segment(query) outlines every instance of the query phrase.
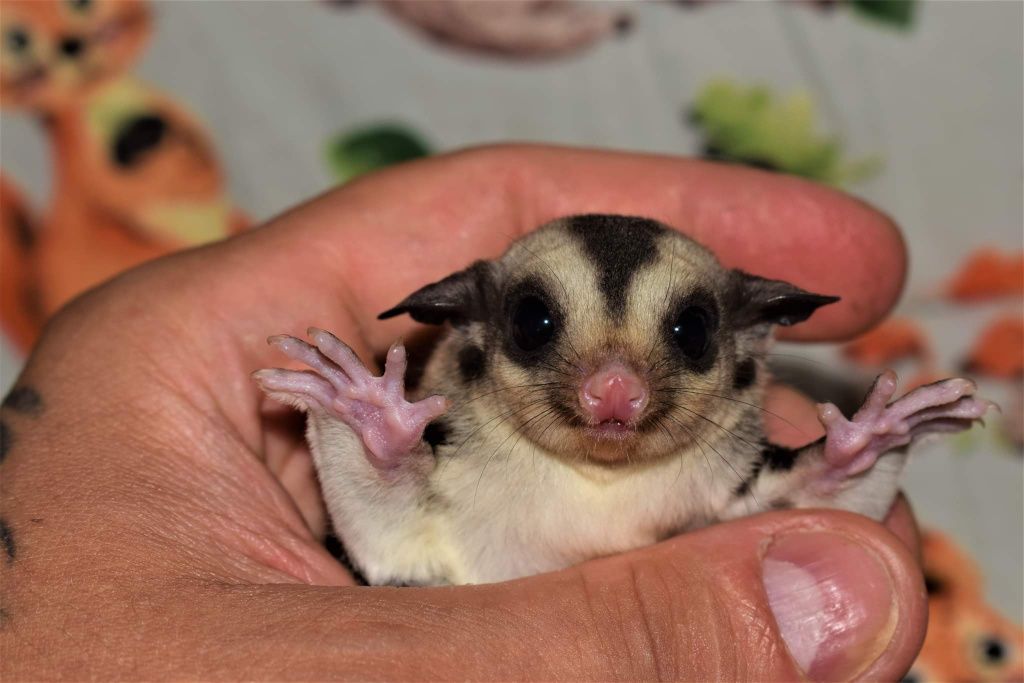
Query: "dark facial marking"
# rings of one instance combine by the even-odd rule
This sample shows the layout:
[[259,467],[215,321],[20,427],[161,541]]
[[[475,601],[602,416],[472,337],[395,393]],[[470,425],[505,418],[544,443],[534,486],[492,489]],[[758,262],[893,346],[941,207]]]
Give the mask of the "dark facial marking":
[[0,462],[3,462],[12,444],[12,435],[8,427],[5,422],[0,421]]
[[[555,298],[549,295],[543,283],[536,278],[528,278],[511,286],[504,296],[502,326],[500,333],[502,348],[507,357],[522,367],[532,369],[554,358],[564,316]],[[544,311],[544,321],[542,327],[537,327],[538,320],[524,321],[521,317],[522,312],[520,304],[527,300],[542,303]],[[543,332],[543,343],[522,345],[524,330],[531,333]],[[528,321],[531,325],[527,331],[521,328]]]
[[0,545],[3,545],[7,558],[8,564],[13,563],[16,555],[16,547],[12,531],[5,520],[0,519]]
[[35,416],[41,413],[43,406],[41,397],[37,391],[29,386],[20,386],[12,389],[7,396],[3,399],[2,407],[17,413]]
[[747,358],[739,363],[736,368],[733,383],[734,390],[740,391],[744,390],[753,385],[756,380],[757,374],[757,367],[754,358]]
[[787,510],[793,508],[793,503],[789,500],[785,498],[780,498],[773,501],[769,504],[769,510]]
[[484,373],[486,362],[486,357],[483,350],[474,344],[470,344],[460,349],[457,360],[460,374],[464,381],[469,382],[480,378]]
[[[670,351],[682,367],[694,372],[705,373],[713,367],[717,358],[720,316],[715,298],[710,291],[698,288],[682,297],[667,313],[663,323]],[[696,346],[690,337],[695,333],[703,338],[702,343]],[[695,348],[700,353],[692,353]]]
[[768,443],[762,452],[762,458],[768,469],[775,471],[788,471],[792,469],[796,463],[799,452],[798,450]]
[[615,316],[621,316],[625,309],[627,292],[631,281],[636,273],[655,259],[657,237],[667,229],[652,220],[633,217],[595,214],[572,217],[568,226],[571,233],[581,241],[585,252],[599,272],[599,286],[609,312]]
[[449,443],[450,427],[445,421],[438,419],[428,424],[424,430],[423,438],[435,453],[438,445],[446,445]]
[[754,461],[750,474],[740,483],[734,491],[734,496],[739,497],[744,496],[750,492],[757,480],[764,464],[764,461]]

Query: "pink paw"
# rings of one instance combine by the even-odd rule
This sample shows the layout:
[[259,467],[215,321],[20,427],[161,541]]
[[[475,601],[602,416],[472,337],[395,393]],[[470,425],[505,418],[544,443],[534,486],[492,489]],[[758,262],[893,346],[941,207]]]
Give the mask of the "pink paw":
[[267,340],[291,358],[306,363],[313,371],[299,371],[268,369],[257,371],[253,376],[262,389],[273,398],[311,410],[320,410],[344,422],[362,437],[371,464],[378,469],[390,469],[398,466],[420,443],[425,426],[447,410],[447,400],[440,396],[432,396],[414,403],[405,400],[404,377],[407,363],[405,349],[398,341],[388,351],[383,376],[373,377],[352,350],[331,333],[311,327],[307,332],[315,346],[297,338],[284,335],[271,337]]
[[896,389],[897,377],[890,369],[877,378],[864,404],[850,421],[832,403],[819,405],[819,418],[826,428],[825,461],[831,469],[830,478],[835,481],[856,475],[872,467],[878,458],[885,453],[909,445],[923,435],[934,433],[950,433],[965,430],[982,417],[994,403],[973,396],[977,386],[969,380],[960,378],[948,379],[920,387],[890,404]]

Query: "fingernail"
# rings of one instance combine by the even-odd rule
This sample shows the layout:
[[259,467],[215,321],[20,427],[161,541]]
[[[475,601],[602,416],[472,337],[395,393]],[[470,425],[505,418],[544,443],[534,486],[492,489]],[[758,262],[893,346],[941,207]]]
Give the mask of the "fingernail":
[[772,542],[762,562],[763,580],[769,603],[782,637],[795,663],[809,679],[823,681],[850,680],[870,665],[885,651],[892,638],[898,617],[890,576],[882,562],[870,550],[844,536],[822,532],[807,532],[782,537]]

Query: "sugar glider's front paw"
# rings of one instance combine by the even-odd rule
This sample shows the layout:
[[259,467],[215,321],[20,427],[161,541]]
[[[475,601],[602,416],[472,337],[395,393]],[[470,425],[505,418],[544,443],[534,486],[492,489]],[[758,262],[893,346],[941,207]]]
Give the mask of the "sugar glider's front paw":
[[291,358],[306,363],[313,371],[296,371],[277,369],[260,370],[253,375],[258,384],[272,398],[308,411],[321,411],[344,422],[362,437],[370,463],[380,470],[396,468],[419,445],[426,425],[447,410],[447,402],[442,396],[434,396],[412,403],[405,399],[404,378],[407,363],[405,348],[397,341],[388,351],[383,376],[374,377],[350,348],[330,333],[316,328],[309,328],[308,333],[314,345],[297,338],[285,335],[271,337],[267,340]]
[[896,401],[889,403],[896,390],[897,376],[888,370],[877,378],[864,404],[851,420],[847,420],[834,404],[819,405],[819,417],[826,429],[824,457],[828,472],[818,482],[826,488],[836,485],[871,468],[880,456],[890,451],[910,445],[919,438],[928,434],[957,432],[967,429],[993,406],[992,402],[975,397],[976,386],[972,381],[961,378],[948,379],[920,387]]

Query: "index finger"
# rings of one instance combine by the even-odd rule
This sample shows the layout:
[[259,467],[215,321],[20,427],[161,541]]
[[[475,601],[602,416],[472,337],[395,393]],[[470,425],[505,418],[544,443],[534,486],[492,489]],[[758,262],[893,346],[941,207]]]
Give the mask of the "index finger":
[[[325,285],[347,284],[349,307],[360,321],[369,321],[414,290],[465,266],[475,259],[498,257],[514,238],[556,217],[577,213],[622,213],[651,217],[673,225],[713,249],[725,264],[768,277],[785,279],[813,292],[842,296],[841,303],[824,308],[805,324],[781,332],[784,338],[811,340],[848,338],[872,325],[893,306],[904,281],[906,255],[901,237],[890,218],[841,192],[793,177],[734,166],[671,157],[539,146],[505,146],[470,150],[388,169],[324,196],[277,219],[256,241],[277,243],[271,258],[281,261],[277,273],[299,273],[323,294]],[[385,334],[373,334],[372,345],[379,348],[415,326],[408,319],[374,325]]]

